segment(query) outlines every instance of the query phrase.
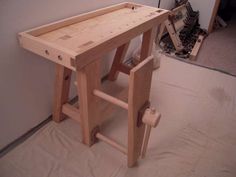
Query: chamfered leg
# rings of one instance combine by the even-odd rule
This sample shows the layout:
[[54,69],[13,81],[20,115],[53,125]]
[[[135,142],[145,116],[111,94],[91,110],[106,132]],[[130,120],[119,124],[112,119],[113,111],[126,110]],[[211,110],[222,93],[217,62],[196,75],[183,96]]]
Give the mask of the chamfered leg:
[[96,89],[100,89],[101,87],[101,81],[100,64],[101,60],[99,59],[90,64],[85,66],[83,69],[79,70],[76,72],[77,78],[77,86],[79,98],[80,115],[83,138],[83,143],[90,146],[94,144],[95,142],[95,137],[96,133],[99,129],[99,126],[101,122],[100,119],[101,119],[100,114],[100,99],[93,94],[93,90]]
[[157,30],[157,27],[157,26],[150,29],[144,33],[143,34],[142,44],[141,51],[140,62],[147,58],[147,57],[151,55],[153,46],[153,43],[155,39]]
[[65,118],[65,116],[62,112],[62,105],[68,102],[69,92],[70,88],[70,84],[72,71],[69,69],[59,64],[56,64],[56,76],[54,88],[54,100],[53,115],[53,119],[55,122],[59,122]]
[[112,81],[116,80],[118,76],[120,66],[121,66],[127,52],[130,42],[130,41],[126,43],[117,48],[117,49],[111,69],[109,73],[108,79]]

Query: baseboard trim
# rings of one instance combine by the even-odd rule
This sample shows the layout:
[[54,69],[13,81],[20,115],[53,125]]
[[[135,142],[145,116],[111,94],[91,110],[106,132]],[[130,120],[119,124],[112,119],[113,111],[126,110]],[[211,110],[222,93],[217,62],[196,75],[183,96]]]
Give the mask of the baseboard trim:
[[25,133],[21,136],[16,139],[12,142],[7,145],[1,149],[0,150],[0,158],[7,154],[9,152],[22,143],[26,140],[41,128],[45,125],[52,120],[52,115],[49,116],[49,117],[31,129]]

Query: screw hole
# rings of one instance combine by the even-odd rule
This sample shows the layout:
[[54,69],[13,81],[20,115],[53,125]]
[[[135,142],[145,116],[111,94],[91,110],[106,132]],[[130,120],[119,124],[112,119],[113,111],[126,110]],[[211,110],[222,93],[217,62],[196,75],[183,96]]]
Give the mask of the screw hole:
[[49,51],[47,50],[45,50],[45,54],[49,55]]
[[62,60],[62,58],[60,54],[58,57],[59,60]]

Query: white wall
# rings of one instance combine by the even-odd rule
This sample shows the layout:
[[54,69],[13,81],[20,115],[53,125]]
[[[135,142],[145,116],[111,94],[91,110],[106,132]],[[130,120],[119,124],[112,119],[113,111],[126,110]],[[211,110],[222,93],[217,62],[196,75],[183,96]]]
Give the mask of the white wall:
[[[22,31],[67,17],[99,8],[121,2],[123,0],[104,0],[102,1],[94,0],[29,0],[0,0],[0,51],[1,55],[0,62],[0,149],[20,136],[49,116],[52,112],[52,104],[54,77],[54,65],[49,61],[42,58],[19,47],[16,37],[17,33]],[[156,0],[136,0],[135,2],[141,3],[154,6],[158,4]],[[75,89],[73,89],[72,95],[75,94]]]
[[215,3],[216,0],[189,0],[189,1],[191,4],[194,10],[199,10],[200,12],[199,22],[202,28],[207,29],[208,29],[211,18],[211,17]]
[[[161,8],[166,9],[170,9],[174,8],[175,4],[175,1],[173,0],[161,0],[160,7]],[[158,4],[158,0],[157,0],[157,4]]]

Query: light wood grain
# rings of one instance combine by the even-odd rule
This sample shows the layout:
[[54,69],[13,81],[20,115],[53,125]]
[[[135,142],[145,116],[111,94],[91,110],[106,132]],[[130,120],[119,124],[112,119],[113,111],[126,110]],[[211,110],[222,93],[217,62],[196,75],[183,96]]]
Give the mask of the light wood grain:
[[144,138],[141,151],[141,158],[144,158],[145,157],[148,144],[151,132],[151,126],[150,125],[146,125],[145,127]]
[[56,76],[54,88],[54,100],[53,115],[53,119],[55,122],[59,122],[65,118],[65,116],[62,112],[62,105],[68,102],[69,91],[70,87],[71,75],[72,71],[61,65],[57,64],[56,65]]
[[199,35],[197,40],[190,54],[190,60],[196,60],[197,59],[197,55],[202,45],[204,38],[204,36],[203,35]]
[[150,138],[151,128],[155,128],[158,124],[160,122],[161,114],[158,112],[157,112],[155,108],[149,108],[147,109],[146,109],[142,119],[142,122],[146,125],[145,130],[143,144],[142,143],[141,157],[143,158],[145,157],[148,144]]
[[[101,57],[106,53],[117,47],[129,42],[130,40],[157,25],[167,18],[169,12],[166,10],[156,8],[132,3],[124,3],[91,12],[62,20],[30,30],[20,33],[19,38],[20,42],[24,48],[40,55],[48,59],[70,68],[74,70],[82,68],[88,64]],[[46,50],[50,54],[44,54]]]
[[76,52],[73,51],[69,49],[66,49],[62,47],[55,44],[53,44],[44,40],[30,35],[25,33],[20,33],[18,36],[19,41],[21,46],[22,47],[45,58],[50,60],[55,63],[62,65],[70,69],[75,71],[76,69],[74,65],[75,61]]
[[83,69],[76,72],[78,88],[79,101],[80,109],[81,123],[83,134],[83,142],[88,145],[90,146],[94,143],[93,140],[94,136],[93,138],[92,132],[95,127],[99,126],[101,122],[100,119],[100,105],[100,99],[93,94],[93,90],[96,89],[101,89],[100,66],[101,60],[96,60],[96,61],[89,65],[88,65]]
[[129,107],[128,116],[128,166],[130,167],[134,166],[141,153],[141,151],[143,140],[145,127],[144,124],[139,127],[137,125],[137,121],[138,113],[142,106],[149,100],[151,84],[153,65],[153,57],[149,57],[142,62],[134,68],[132,69],[130,73],[129,88],[129,96],[128,103]]
[[96,136],[99,140],[101,140],[110,145],[124,154],[127,154],[127,148],[124,147],[115,141],[110,138],[109,138],[105,136],[100,133],[97,133]]
[[121,107],[127,110],[128,110],[128,104],[125,102],[116,98],[105,93],[99,90],[95,89],[94,91],[93,89],[93,94],[100,98],[101,98],[111,103]]
[[125,56],[127,52],[130,42],[129,40],[129,42],[124,44],[117,48],[117,50],[112,64],[108,79],[112,81],[116,80],[117,79],[120,68],[120,67],[122,63],[125,58]]
[[176,32],[174,29],[173,25],[171,24],[170,20],[167,20],[164,22],[167,30],[169,34],[174,46],[176,50],[177,51],[181,51],[183,48],[183,46],[178,34]]
[[166,30],[165,23],[162,23],[159,28],[158,34],[156,40],[158,43],[159,43],[164,33],[165,28]]
[[[120,106],[128,110],[128,122],[129,129],[128,136],[128,166],[133,166],[136,162],[140,154],[144,131],[144,126],[136,127],[138,111],[144,102],[148,100],[149,96],[150,83],[152,68],[152,59],[148,59],[133,69],[122,63],[129,46],[130,41],[144,32],[141,53],[141,60],[145,59],[151,54],[152,46],[155,36],[157,25],[167,19],[169,11],[143,5],[132,3],[123,3],[65,19],[45,25],[18,34],[19,41],[22,47],[56,63],[57,68],[54,101],[54,120],[58,122],[64,118],[65,114],[74,119],[80,121],[82,129],[83,143],[89,146],[95,143],[96,138],[96,134],[99,130],[102,122],[101,113],[101,101],[105,100]],[[130,79],[129,100],[128,104],[109,95],[101,92],[100,74],[100,66],[101,58],[108,52],[118,48],[115,58],[111,76],[111,80],[117,79],[117,70],[131,75]],[[77,87],[78,91],[80,110],[67,104],[71,74],[71,70],[76,72]],[[109,142],[109,139],[104,140]],[[123,147],[123,152],[126,152]]]
[[210,34],[213,30],[214,23],[216,18],[219,7],[221,0],[215,0],[215,3],[213,8],[211,17],[210,22],[208,27],[208,31]]
[[28,30],[26,32],[34,36],[38,36],[64,27],[77,23],[105,14],[125,7],[129,4],[125,2],[125,3],[116,4],[108,7],[103,8],[86,13],[63,19],[55,22],[51,23],[38,27]]
[[151,55],[153,46],[153,43],[157,34],[157,26],[154,26],[154,27],[150,29],[143,34],[142,45],[141,49],[140,62],[142,61]]
[[71,118],[79,122],[81,121],[80,118],[80,114],[79,109],[74,106],[69,104],[70,103],[67,103],[63,105],[62,108],[62,112],[70,118]]
[[130,73],[130,71],[133,67],[126,64],[124,64],[122,63],[119,67],[119,71],[125,74],[129,75]]

